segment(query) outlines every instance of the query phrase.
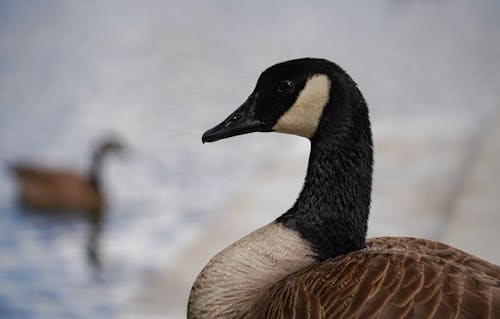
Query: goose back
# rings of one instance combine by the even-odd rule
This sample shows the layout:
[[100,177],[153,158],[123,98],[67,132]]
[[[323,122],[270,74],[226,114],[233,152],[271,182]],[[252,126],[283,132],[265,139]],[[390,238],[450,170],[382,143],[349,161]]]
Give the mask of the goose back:
[[249,314],[248,318],[318,319],[323,318],[368,318],[373,319],[412,318],[416,319],[439,318],[500,318],[500,267],[494,265],[448,245],[428,240],[412,238],[384,237],[367,240],[367,249],[352,252],[343,256],[315,263],[280,280],[263,296],[257,302],[253,313]]
[[65,210],[77,210],[88,211],[99,210],[103,204],[103,197],[99,191],[89,183],[87,179],[77,173],[67,170],[59,170],[20,165],[13,167],[19,186],[19,199],[22,204],[36,209],[62,211]]

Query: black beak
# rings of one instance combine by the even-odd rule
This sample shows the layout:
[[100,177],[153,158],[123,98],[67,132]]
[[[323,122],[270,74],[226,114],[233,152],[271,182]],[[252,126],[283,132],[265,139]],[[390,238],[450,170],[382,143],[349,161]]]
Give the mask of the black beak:
[[265,131],[265,123],[264,123],[256,118],[255,109],[255,105],[257,94],[252,94],[243,104],[221,123],[204,133],[202,137],[202,142],[214,142],[221,139],[253,132]]

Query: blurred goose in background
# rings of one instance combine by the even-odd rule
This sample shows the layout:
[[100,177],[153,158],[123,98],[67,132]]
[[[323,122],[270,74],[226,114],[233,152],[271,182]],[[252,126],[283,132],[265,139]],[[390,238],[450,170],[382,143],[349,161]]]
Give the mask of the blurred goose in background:
[[21,204],[39,212],[50,213],[76,212],[84,213],[89,226],[85,252],[89,262],[93,268],[97,269],[101,266],[99,243],[105,205],[105,196],[102,189],[101,174],[104,158],[111,153],[122,152],[124,146],[117,138],[108,138],[101,141],[93,153],[90,168],[85,176],[71,170],[40,167],[36,165],[22,164],[9,165],[17,180],[19,187],[18,199]]
[[372,137],[367,105],[355,82],[337,65],[327,60],[306,58],[285,62],[272,66],[261,74],[254,90],[246,101],[222,123],[207,131],[202,138],[202,142],[211,142],[245,133],[274,131],[298,135],[310,139],[311,148],[307,173],[302,191],[292,208],[271,223],[246,236],[220,252],[209,261],[193,284],[188,305],[188,319],[217,318],[378,318],[382,319],[405,318],[500,318],[500,268],[463,251],[438,242],[422,239],[399,237],[383,237],[366,240],[367,224],[371,198],[373,160]]
[[91,165],[86,176],[70,170],[64,169],[47,168],[23,163],[10,165],[19,185],[19,201],[24,205],[39,210],[62,211],[83,211],[88,212],[101,210],[105,202],[101,182],[101,171],[104,158],[110,153],[121,151],[123,148],[122,144],[116,139],[106,139],[100,143],[93,153]]

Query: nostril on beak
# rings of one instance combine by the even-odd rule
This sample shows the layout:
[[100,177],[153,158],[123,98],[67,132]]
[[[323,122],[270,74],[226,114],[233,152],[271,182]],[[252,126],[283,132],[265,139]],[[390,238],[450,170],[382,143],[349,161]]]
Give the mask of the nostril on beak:
[[225,123],[224,127],[228,127],[232,125],[233,122],[241,118],[241,114],[237,114],[232,117]]

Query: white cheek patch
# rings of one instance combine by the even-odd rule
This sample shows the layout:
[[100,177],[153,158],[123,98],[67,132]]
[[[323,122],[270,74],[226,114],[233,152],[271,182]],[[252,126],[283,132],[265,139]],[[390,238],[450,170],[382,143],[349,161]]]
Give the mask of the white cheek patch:
[[272,129],[277,132],[299,135],[308,138],[312,137],[316,130],[322,113],[325,106],[329,101],[330,83],[328,76],[321,74],[316,74],[308,79],[305,86],[299,95],[296,101],[288,111],[282,115]]

